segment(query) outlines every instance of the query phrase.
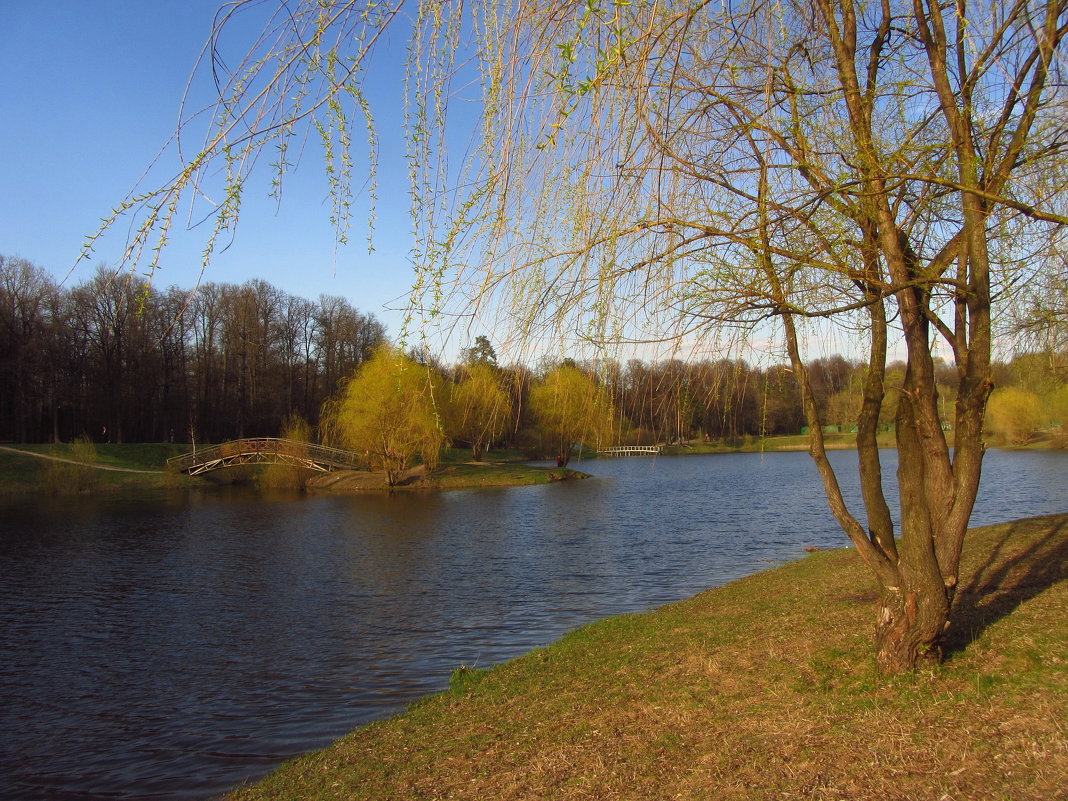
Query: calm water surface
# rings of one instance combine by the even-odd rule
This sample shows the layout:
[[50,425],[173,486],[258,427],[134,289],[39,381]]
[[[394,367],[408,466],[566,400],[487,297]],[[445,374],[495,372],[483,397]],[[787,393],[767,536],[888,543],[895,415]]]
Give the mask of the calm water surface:
[[[262,774],[289,756],[324,745],[362,723],[399,711],[410,699],[441,689],[458,665],[486,666],[514,657],[600,616],[652,608],[803,554],[805,546],[836,547],[847,543],[828,513],[807,454],[599,460],[578,465],[596,479],[548,486],[437,493],[300,498],[230,492],[134,500],[128,497],[6,503],[0,512],[0,797],[26,799],[204,799]],[[1068,510],[1067,454],[989,452],[975,524]],[[856,454],[841,451],[831,457],[847,469]]]

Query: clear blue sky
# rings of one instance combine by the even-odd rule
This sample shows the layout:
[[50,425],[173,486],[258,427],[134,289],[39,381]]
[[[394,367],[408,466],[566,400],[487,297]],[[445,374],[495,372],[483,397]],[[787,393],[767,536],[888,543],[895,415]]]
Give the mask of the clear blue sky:
[[[207,38],[219,0],[0,0],[0,254],[27,258],[62,280],[76,259],[84,239],[129,191],[175,128],[181,95],[196,59]],[[381,136],[386,145],[381,164],[382,191],[375,237],[376,253],[367,255],[364,218],[357,209],[349,243],[335,257],[326,186],[318,153],[309,154],[284,196],[280,211],[267,198],[267,182],[251,183],[235,244],[216,258],[203,280],[238,283],[260,277],[292,294],[314,299],[321,293],[344,296],[362,311],[376,314],[396,336],[401,316],[385,308],[401,305],[412,278],[407,259],[411,241],[404,165],[389,148],[401,140],[390,129],[390,108],[396,109],[397,86],[379,86]],[[176,237],[154,285],[192,288],[199,278],[199,253],[206,231]],[[96,249],[94,263],[83,263],[68,280],[68,286],[82,282],[102,263],[117,265],[121,255],[119,240],[113,237]],[[402,54],[405,40],[398,34],[390,44]]]
[[[0,254],[26,258],[74,286],[92,275],[98,264],[118,265],[126,228],[96,247],[94,259],[66,278],[85,238],[130,191],[176,127],[181,96],[223,0],[0,0]],[[401,333],[402,308],[413,279],[408,257],[412,242],[399,107],[400,82],[406,40],[398,31],[376,50],[377,82],[369,87],[381,139],[380,190],[373,255],[366,252],[366,212],[355,208],[349,244],[335,251],[326,184],[319,152],[313,146],[286,189],[280,209],[268,197],[268,178],[249,184],[235,244],[216,257],[202,280],[239,283],[259,277],[292,294],[315,300],[320,293],[345,297],[360,310],[377,315],[394,338]],[[154,286],[190,289],[200,280],[200,253],[207,230],[175,234]],[[482,330],[463,329],[443,341],[436,335],[427,341],[432,349],[452,358]],[[236,59],[244,30],[250,41],[259,28],[251,13],[244,29],[233,30],[229,54]],[[200,81],[197,108],[211,102],[210,84]],[[816,355],[850,350],[840,340],[831,340]],[[277,6],[272,1],[258,5],[259,13],[270,13]]]

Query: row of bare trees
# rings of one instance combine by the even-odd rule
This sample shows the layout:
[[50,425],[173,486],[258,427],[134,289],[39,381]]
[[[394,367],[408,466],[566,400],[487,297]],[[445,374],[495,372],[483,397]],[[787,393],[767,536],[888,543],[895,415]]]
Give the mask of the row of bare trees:
[[[46,272],[21,258],[0,259],[0,439],[18,442],[68,440],[85,433],[97,441],[221,440],[236,436],[278,434],[284,416],[295,414],[316,425],[322,405],[386,337],[382,324],[341,298],[322,295],[316,302],[290,295],[259,279],[240,285],[207,283],[195,290],[144,290],[103,270],[69,291],[57,286]],[[746,436],[798,433],[806,423],[795,379],[786,365],[756,366],[739,359],[630,361],[582,365],[611,398],[616,417],[613,428],[619,441],[637,444],[698,439],[731,441]],[[827,426],[851,427],[862,399],[865,367],[836,355],[807,364],[813,394]],[[455,384],[472,364],[492,365],[500,373],[515,406],[496,443],[521,446],[528,444],[527,393],[540,372],[522,366],[496,367],[496,354],[483,336],[461,355],[468,367],[438,370]],[[1054,395],[1064,379],[1045,357],[1029,356],[996,367],[998,386],[1046,387],[1039,396]],[[937,376],[943,421],[951,422],[957,371],[938,361]],[[889,428],[895,416],[895,392],[889,392],[880,421]],[[904,364],[888,365],[888,385],[901,386]],[[1021,430],[1020,415],[1012,415],[1013,431]]]
[[98,441],[216,440],[278,431],[282,417],[294,413],[315,422],[321,404],[385,337],[384,325],[340,297],[321,296],[315,301],[293,296],[259,279],[241,285],[206,283],[194,290],[148,288],[124,275],[101,270],[80,285],[67,289],[57,286],[47,272],[25,260],[0,256],[0,419],[0,439],[21,442],[68,440],[84,433]]

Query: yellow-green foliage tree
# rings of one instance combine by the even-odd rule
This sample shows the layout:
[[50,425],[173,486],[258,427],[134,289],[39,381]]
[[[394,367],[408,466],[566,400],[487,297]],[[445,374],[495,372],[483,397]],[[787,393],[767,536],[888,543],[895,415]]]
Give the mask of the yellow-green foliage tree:
[[322,419],[324,439],[341,447],[367,453],[372,468],[384,470],[388,486],[395,486],[418,455],[428,471],[436,469],[445,440],[436,406],[440,388],[438,378],[430,369],[411,360],[389,345],[381,345],[343,387],[339,395],[324,404]]
[[95,466],[99,460],[95,445],[88,435],[83,434],[73,440],[65,457],[66,461],[48,461],[45,465],[45,483],[53,494],[88,493],[96,490],[100,482],[100,472]]
[[1068,385],[1063,385],[1050,393],[1046,396],[1044,405],[1049,422],[1054,426],[1058,426],[1064,429],[1068,423]]
[[543,380],[531,388],[529,399],[530,410],[542,438],[552,449],[560,466],[566,466],[570,459],[573,445],[578,442],[595,447],[607,441],[612,434],[614,418],[613,403],[605,390],[597,385],[591,377],[574,367],[562,366],[547,373]]
[[496,370],[489,363],[475,362],[464,368],[463,377],[450,389],[446,420],[447,431],[451,438],[469,444],[474,461],[480,461],[489,445],[500,436],[512,412],[511,398],[502,386]]
[[1068,385],[1064,385],[1051,392],[1043,398],[1043,406],[1046,414],[1046,418],[1052,430],[1051,445],[1063,449],[1068,448]]
[[1026,444],[1039,426],[1042,416],[1041,405],[1038,396],[1028,390],[1012,386],[997,389],[992,394],[988,403],[987,414],[987,430],[1006,438],[1013,444]]
[[284,446],[279,444],[280,455],[285,459],[284,463],[267,465],[260,474],[258,482],[261,487],[279,488],[304,490],[314,471],[303,462],[308,456],[308,446],[312,438],[312,427],[300,414],[292,413],[283,418],[281,430],[281,438],[287,441]]

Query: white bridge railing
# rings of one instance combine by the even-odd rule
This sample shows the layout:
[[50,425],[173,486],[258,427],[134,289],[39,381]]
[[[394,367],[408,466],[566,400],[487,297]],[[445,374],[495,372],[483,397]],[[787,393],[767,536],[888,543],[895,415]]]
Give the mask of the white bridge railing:
[[631,446],[617,446],[598,450],[598,454],[614,456],[639,455],[656,455],[662,453],[663,446],[659,445],[635,445]]

